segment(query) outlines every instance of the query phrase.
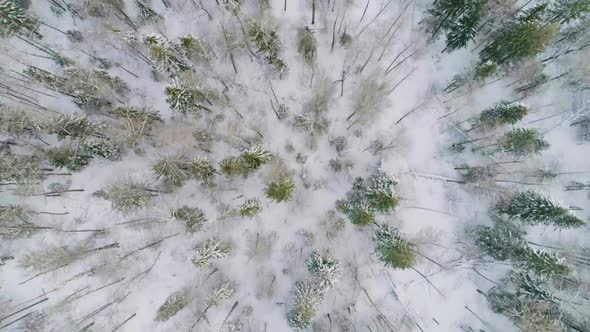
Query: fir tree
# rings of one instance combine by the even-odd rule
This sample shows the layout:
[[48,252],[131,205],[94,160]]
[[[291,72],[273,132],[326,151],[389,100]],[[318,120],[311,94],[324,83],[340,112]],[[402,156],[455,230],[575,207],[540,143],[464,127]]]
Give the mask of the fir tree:
[[295,187],[293,179],[289,176],[282,176],[276,181],[274,181],[266,186],[265,193],[268,198],[280,203],[281,202],[290,200],[292,198]]
[[71,171],[79,171],[89,165],[92,156],[86,155],[81,154],[82,151],[78,148],[71,146],[63,146],[49,149],[45,151],[45,156],[48,160],[51,165],[57,167],[62,167],[67,169]]
[[129,181],[127,182],[117,183],[95,193],[94,196],[103,198],[109,200],[115,209],[125,213],[141,208],[146,207],[155,194],[147,188],[144,184],[133,181]]
[[379,259],[387,266],[399,269],[405,269],[410,268],[415,264],[416,256],[412,249],[412,245],[405,239],[401,235],[397,230],[386,225],[381,225],[376,231],[373,238],[375,243],[375,252]]
[[210,239],[205,242],[201,247],[197,248],[196,252],[191,261],[196,267],[200,268],[209,265],[212,259],[216,259],[223,258],[229,255],[230,251],[230,247],[228,243],[222,242],[216,239]]
[[538,250],[527,247],[517,250],[514,255],[514,256],[524,268],[531,270],[540,275],[547,277],[554,277],[568,274],[571,271],[565,263],[565,259],[559,257],[557,253],[550,252],[546,250]]
[[469,41],[475,37],[482,13],[482,9],[487,2],[483,0],[440,0],[434,2],[433,8],[427,10],[428,17],[422,23],[426,25],[426,32],[430,34],[432,41],[436,39],[441,31],[446,31],[447,37],[447,46],[444,50],[452,51],[456,49],[464,47]]
[[255,199],[248,199],[241,205],[239,209],[239,213],[241,217],[250,218],[252,218],[257,215],[262,211],[262,205],[260,201],[260,200],[253,198]]
[[186,231],[190,233],[196,232],[202,229],[203,225],[207,220],[204,211],[198,208],[192,208],[184,206],[178,209],[177,209],[172,212],[172,216],[176,219],[180,221],[185,224]]
[[259,145],[253,145],[248,148],[240,155],[243,160],[245,165],[250,171],[254,171],[261,167],[261,166],[265,164],[272,159],[272,154],[261,146]]
[[156,12],[147,4],[142,0],[137,0],[135,1],[139,11],[139,20],[142,22],[156,22],[161,18],[159,14]]
[[328,253],[322,256],[318,251],[313,251],[306,261],[307,268],[311,275],[318,279],[318,282],[320,287],[328,289],[332,287],[340,277],[340,265],[337,260]]
[[189,66],[179,53],[177,47],[164,37],[161,35],[150,34],[145,36],[143,40],[148,49],[148,53],[156,68],[159,72],[175,75],[182,71],[188,70]]
[[540,224],[543,225],[552,225],[559,228],[574,228],[583,226],[585,224],[583,220],[573,215],[568,209],[557,204],[556,202],[533,191],[520,192],[513,196],[500,202],[497,206],[498,212],[508,215],[509,217],[518,219],[527,224],[534,225]]
[[544,140],[538,130],[532,129],[517,128],[510,131],[501,138],[499,143],[502,151],[517,156],[527,156],[540,153],[540,152],[549,148],[550,144]]
[[313,30],[312,30],[307,26],[299,30],[298,35],[299,41],[298,39],[297,51],[302,55],[304,59],[307,64],[312,65],[315,59],[317,50],[317,41],[314,34]]
[[525,232],[511,223],[501,222],[492,227],[480,225],[473,230],[473,234],[475,237],[475,244],[483,250],[488,255],[499,260],[506,260],[511,258],[517,250],[519,250],[527,246],[525,238]]
[[559,31],[559,24],[545,24],[541,21],[537,19],[532,20],[517,20],[499,31],[494,38],[480,53],[480,63],[485,63],[488,61],[501,65],[520,60],[525,58],[532,57],[542,52]]
[[175,292],[168,296],[165,301],[158,309],[155,319],[157,321],[164,322],[168,320],[189,304],[192,300],[188,289],[182,289]]
[[24,30],[27,35],[31,35],[38,38],[42,37],[38,31],[38,20],[29,15],[24,8],[14,1],[12,0],[0,0],[0,37],[9,38],[18,33]]
[[514,124],[528,114],[529,108],[523,104],[517,103],[510,103],[503,101],[496,105],[483,111],[480,115],[478,120],[480,124],[488,128],[493,129],[503,125]]

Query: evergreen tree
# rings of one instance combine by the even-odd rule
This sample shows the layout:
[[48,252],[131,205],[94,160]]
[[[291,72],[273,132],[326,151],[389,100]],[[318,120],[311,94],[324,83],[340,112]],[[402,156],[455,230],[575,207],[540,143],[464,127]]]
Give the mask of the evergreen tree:
[[167,97],[166,100],[172,110],[184,114],[191,112],[196,111],[195,102],[195,97],[193,92],[189,89],[185,87],[177,87],[167,86],[165,89],[165,93]]
[[251,22],[248,31],[248,36],[255,45],[257,49],[257,53],[267,61],[270,64],[274,66],[276,71],[280,76],[287,72],[287,64],[278,56],[281,49],[281,44],[277,33],[275,29],[271,27],[265,27],[257,22]]
[[39,38],[43,37],[38,33],[38,20],[27,13],[24,7],[20,6],[16,1],[10,0],[0,0],[0,37],[9,38],[18,33],[24,30],[26,34]]
[[220,162],[219,166],[220,172],[227,176],[233,177],[236,176],[241,175],[245,177],[249,174],[250,170],[245,161],[245,160],[240,157],[227,157]]
[[261,167],[261,166],[265,164],[272,159],[272,154],[261,146],[259,145],[253,145],[249,147],[241,154],[241,158],[249,171],[254,171]]
[[197,248],[196,252],[191,261],[196,267],[200,268],[206,266],[210,264],[210,260],[215,259],[223,258],[229,255],[230,251],[230,247],[228,243],[222,242],[216,239],[210,239],[205,242],[201,247]]
[[158,71],[172,75],[177,75],[178,73],[189,69],[188,65],[179,52],[176,46],[174,45],[162,35],[149,34],[145,36],[143,40],[148,49],[148,53],[155,66]]
[[431,35],[431,39],[435,40],[441,31],[446,31],[447,37],[447,46],[444,50],[452,51],[456,49],[464,47],[469,41],[475,37],[482,13],[483,8],[487,1],[485,0],[439,0],[434,2],[433,8],[427,10],[428,17],[422,23],[426,25],[426,32]]
[[349,34],[345,32],[343,32],[340,36],[339,41],[340,45],[344,48],[347,49],[351,47],[352,43],[352,36]]
[[487,128],[493,129],[506,124],[514,124],[528,114],[529,108],[523,104],[517,103],[511,103],[503,101],[498,104],[483,111],[480,115],[478,121],[481,124]]
[[209,159],[201,156],[202,157],[193,158],[190,160],[189,167],[189,171],[193,178],[204,183],[210,183],[216,171],[214,167]]
[[295,283],[292,290],[293,300],[293,306],[287,316],[288,323],[292,328],[299,329],[305,329],[309,327],[319,305],[323,301],[325,294],[325,289],[314,282],[309,280],[302,281],[299,281]]
[[500,222],[492,227],[480,225],[474,229],[473,234],[475,237],[475,244],[483,250],[488,255],[495,259],[502,260],[511,259],[516,251],[527,246],[525,238],[525,232],[511,223],[504,222]]
[[512,130],[503,136],[500,140],[500,146],[502,151],[518,156],[527,156],[540,153],[540,152],[549,148],[550,144],[544,140],[538,130],[532,129],[517,128]]
[[180,38],[180,48],[184,53],[186,57],[194,62],[199,63],[209,63],[213,56],[213,52],[210,46],[204,40],[194,37],[190,35],[186,35]]
[[21,155],[15,155],[3,150],[0,150],[0,181],[5,182],[15,182],[20,184],[27,183],[34,183],[40,181],[46,177],[40,165],[40,158],[35,155],[31,156]]
[[299,41],[298,39],[297,51],[302,55],[304,59],[307,64],[312,65],[315,59],[317,50],[317,41],[314,34],[313,30],[312,30],[307,26],[299,30],[298,35]]
[[124,106],[120,106],[109,112],[119,120],[121,129],[125,132],[121,135],[130,146],[134,146],[138,144],[140,140],[147,136],[151,135],[152,131],[158,124],[162,124],[163,120],[157,112],[149,109],[150,108],[141,108]]
[[327,132],[329,124],[327,117],[323,114],[313,111],[309,111],[304,113],[300,114],[295,117],[294,126],[303,130],[311,136],[319,136],[323,135]]
[[241,205],[239,209],[239,213],[241,217],[250,218],[252,218],[259,214],[262,210],[262,205],[260,201],[260,200],[253,198],[255,199],[248,199]]
[[45,156],[48,160],[51,165],[57,167],[62,167],[67,169],[71,171],[79,171],[86,167],[89,163],[92,156],[86,155],[82,155],[80,149],[73,146],[63,146],[49,149],[45,151]]
[[556,202],[533,191],[520,192],[513,196],[500,202],[497,206],[498,212],[508,215],[509,217],[518,219],[527,224],[534,225],[540,224],[543,225],[552,225],[559,228],[574,228],[583,226],[585,224],[583,220],[573,215],[568,209],[557,204]]
[[276,181],[274,181],[266,186],[265,193],[268,198],[280,203],[281,202],[290,200],[292,198],[295,187],[293,179],[289,176],[282,176]]
[[375,243],[375,252],[379,259],[387,266],[399,269],[405,269],[410,268],[415,264],[416,256],[412,249],[412,245],[395,229],[386,225],[381,225],[375,232],[373,239]]
[[548,14],[549,22],[558,22],[561,24],[567,24],[573,21],[585,18],[587,18],[590,11],[590,0],[556,0],[553,4],[553,6],[549,9]]
[[135,1],[139,11],[139,20],[142,22],[155,22],[159,20],[161,18],[159,14],[155,11],[147,4],[142,0],[137,0]]
[[348,216],[352,223],[359,225],[367,225],[374,222],[375,213],[389,214],[394,210],[400,200],[395,194],[394,188],[397,183],[394,179],[379,169],[378,171],[367,180],[357,177],[353,183],[352,190],[347,195],[346,199],[337,202],[337,206],[339,210]]
[[37,121],[30,112],[19,110],[15,110],[2,105],[0,105],[0,132],[5,133],[16,138],[27,137],[37,137],[41,132],[43,125],[41,121]]
[[565,259],[559,257],[557,253],[550,252],[546,250],[538,250],[528,247],[516,250],[514,257],[518,260],[518,264],[529,270],[533,271],[537,274],[547,277],[554,277],[568,274],[571,271],[565,263]]
[[322,255],[317,251],[313,251],[306,261],[307,268],[311,275],[317,278],[320,287],[325,288],[326,290],[332,287],[340,277],[340,265],[338,261],[328,253]]
[[229,280],[225,280],[227,281],[222,282],[219,286],[215,288],[207,300],[208,306],[218,306],[222,304],[230,298],[234,294],[235,290],[234,286]]
[[62,140],[68,137],[76,139],[84,139],[96,133],[98,129],[102,127],[102,124],[90,121],[84,114],[78,113],[74,113],[70,114],[61,114],[54,117],[50,122],[48,126],[48,130],[50,134],[56,134],[59,140]]
[[164,322],[168,320],[189,304],[192,300],[188,289],[182,289],[175,292],[168,296],[165,301],[158,309],[155,320],[157,321]]
[[203,224],[207,221],[204,211],[198,208],[192,208],[185,206],[182,207],[173,211],[172,210],[172,215],[175,219],[180,221],[185,224],[186,231],[190,233],[196,232],[202,229]]
[[485,63],[490,61],[499,65],[506,64],[537,55],[543,51],[559,31],[559,24],[545,24],[540,20],[534,19],[532,20],[517,20],[509,24],[495,35],[493,40],[480,52],[480,63]]
[[94,193],[94,196],[106,199],[110,201],[113,208],[122,212],[127,213],[140,208],[146,207],[151,200],[155,193],[151,191],[142,183],[131,181],[113,184],[105,189]]
[[110,142],[110,141],[103,139],[91,139],[83,142],[80,147],[83,155],[87,155],[92,157],[114,161],[114,160],[118,160],[121,156],[121,150],[119,146]]
[[190,177],[188,170],[188,160],[184,157],[164,157],[154,164],[153,169],[157,176],[157,178],[163,178],[164,182],[165,183],[170,186],[182,186]]

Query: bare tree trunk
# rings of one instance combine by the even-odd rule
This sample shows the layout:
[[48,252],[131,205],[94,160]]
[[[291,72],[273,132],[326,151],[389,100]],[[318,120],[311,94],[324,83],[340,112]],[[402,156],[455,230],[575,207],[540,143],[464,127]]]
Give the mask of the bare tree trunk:
[[312,0],[312,17],[311,24],[314,25],[315,23],[315,17],[316,5],[315,0]]

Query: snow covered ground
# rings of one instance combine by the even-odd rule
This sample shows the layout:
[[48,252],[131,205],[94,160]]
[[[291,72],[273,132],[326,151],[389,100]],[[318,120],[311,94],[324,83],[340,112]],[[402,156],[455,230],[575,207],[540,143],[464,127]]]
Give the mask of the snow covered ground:
[[[120,64],[108,71],[128,83],[130,93],[121,103],[158,110],[165,121],[151,137],[117,161],[93,160],[88,167],[69,176],[51,176],[24,191],[12,185],[0,186],[0,204],[21,204],[32,210],[68,215],[32,214],[33,224],[53,229],[39,229],[29,238],[0,241],[0,256],[14,256],[0,267],[0,327],[26,315],[5,330],[18,330],[39,321],[38,331],[189,331],[290,331],[286,316],[292,305],[291,286],[308,275],[305,261],[314,250],[329,250],[340,263],[342,275],[320,304],[309,331],[460,331],[517,331],[511,320],[492,311],[483,294],[510,270],[509,263],[485,263],[464,233],[471,225],[490,224],[489,209],[503,191],[527,188],[518,183],[495,183],[486,188],[446,181],[461,178],[454,168],[462,164],[481,165],[514,159],[500,154],[450,153],[450,144],[464,139],[465,125],[455,125],[495,103],[520,97],[508,86],[515,78],[507,77],[469,92],[442,93],[452,76],[474,65],[476,58],[470,48],[450,54],[441,54],[441,44],[429,44],[419,25],[429,1],[316,1],[315,23],[311,25],[312,1],[272,1],[261,17],[261,2],[245,1],[238,14],[244,24],[255,19],[276,27],[282,46],[280,54],[290,68],[282,78],[270,74],[271,68],[242,46],[234,55],[237,74],[223,45],[222,26],[244,39],[237,16],[214,1],[173,0],[167,9],[162,1],[152,0],[151,7],[162,16],[158,22],[139,25],[137,34],[158,33],[172,40],[189,33],[212,44],[214,60],[195,69],[199,83],[222,94],[221,100],[200,116],[184,116],[171,111],[163,91],[169,79],[154,80],[151,66],[126,48],[118,31],[131,32],[131,28],[116,18],[73,20],[67,12],[59,17],[50,11],[49,1],[33,0],[29,10],[47,24],[61,30],[79,29],[85,41],[73,44],[61,33],[42,24],[43,43],[86,68],[95,66],[89,54]],[[191,180],[172,192],[159,192],[146,207],[124,214],[112,208],[110,202],[92,194],[101,189],[131,179],[145,183],[151,189],[162,185],[151,167],[164,155],[207,156],[214,164],[231,155],[238,155],[249,142],[258,142],[273,154],[273,160],[247,178],[216,175],[210,187]],[[378,167],[397,178],[400,203],[392,215],[379,215],[376,222],[398,227],[419,252],[415,269],[398,270],[386,267],[374,254],[373,225],[355,226],[336,210],[336,201],[345,197],[356,176],[368,177]],[[521,101],[536,111],[521,122],[541,129],[552,148],[518,165],[507,164],[502,179],[527,182],[514,171],[550,167],[562,172],[590,171],[590,144],[579,144],[576,133],[565,120],[572,114],[571,95],[557,82],[546,85],[543,91]],[[40,53],[20,39],[3,39],[0,54],[1,73],[17,77],[28,64],[53,72],[60,71],[53,61],[32,55]],[[326,91],[328,129],[325,135],[312,136],[293,126],[295,116],[311,109],[312,98]],[[588,226],[579,229],[558,231],[536,226],[529,231],[529,240],[549,245],[588,246]],[[587,175],[563,175],[542,187],[530,185],[569,206],[587,207],[588,192],[562,190],[570,180],[585,182]],[[36,256],[62,245],[80,255],[69,264],[35,272],[23,266],[23,256],[32,253]],[[231,243],[231,254],[199,269],[190,262],[197,248],[212,237]],[[281,172],[291,174],[296,183],[293,200],[277,203],[265,197],[263,188]],[[169,212],[184,206],[201,208],[208,219],[202,230],[190,234]],[[28,91],[37,103],[50,110],[68,113],[79,111],[70,98],[31,84],[49,95]],[[192,301],[167,321],[156,321],[157,311],[170,294],[186,288]],[[297,31],[306,26],[313,28],[318,45],[315,63],[310,66],[297,51]],[[351,117],[364,84],[384,84],[384,98]],[[237,209],[247,198],[259,198],[263,204],[262,212],[252,219],[222,215],[228,209]],[[232,282],[236,292],[226,301],[211,307],[210,293],[226,279]],[[67,192],[58,196],[32,195],[47,192],[55,181],[84,192]],[[200,129],[212,137],[204,150],[192,134]],[[139,15],[135,1],[125,1],[126,14],[135,21]],[[333,158],[353,164],[336,174],[329,164]],[[288,105],[288,117],[279,120],[270,105]],[[338,37],[345,31],[354,38],[350,48],[342,47]],[[333,143],[343,136],[346,147],[338,153]],[[16,102],[0,96],[0,103],[16,106]],[[382,141],[384,149],[375,152],[374,141]],[[577,212],[587,221],[587,209]],[[17,80],[4,77],[10,85]]]

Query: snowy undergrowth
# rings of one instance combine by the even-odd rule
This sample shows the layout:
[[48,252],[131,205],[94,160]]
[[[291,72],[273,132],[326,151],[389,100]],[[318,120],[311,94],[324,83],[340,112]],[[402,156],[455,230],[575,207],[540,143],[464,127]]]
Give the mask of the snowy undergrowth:
[[[2,186],[2,205],[19,204],[29,210],[27,222],[52,229],[34,229],[31,237],[1,241],[0,256],[8,258],[0,268],[0,326],[27,315],[9,329],[39,322],[41,330],[106,330],[285,331],[295,327],[292,310],[306,311],[313,331],[384,331],[395,330],[452,331],[464,328],[505,331],[516,329],[509,319],[493,312],[483,294],[510,271],[507,263],[484,264],[464,230],[479,224],[491,225],[489,210],[503,192],[523,189],[519,183],[464,185],[444,180],[461,178],[455,167],[486,164],[511,157],[468,152],[458,155],[450,152],[451,143],[465,139],[453,125],[504,99],[514,100],[509,77],[464,95],[441,93],[453,75],[464,70],[474,57],[467,51],[441,56],[439,44],[429,44],[418,24],[430,3],[365,2],[313,2],[316,9],[313,25],[311,1],[261,1],[252,3],[189,1],[153,1],[149,6],[158,14],[147,21],[135,1],[124,1],[124,9],[137,31],[116,11],[99,18],[72,19],[68,11],[57,17],[50,9],[50,1],[32,1],[30,12],[58,30],[79,30],[85,40],[75,43],[54,29],[41,24],[42,42],[83,68],[96,69],[98,57],[115,64],[107,71],[127,83],[128,91],[119,96],[107,91],[105,97],[117,106],[149,107],[161,115],[149,136],[123,144],[121,159],[111,161],[96,157],[83,170],[67,175],[49,175],[37,184]],[[378,225],[354,225],[335,203],[347,197],[357,176],[368,180],[378,169],[395,178],[394,194],[399,200],[392,215],[376,209],[375,223],[397,227],[416,255],[413,268],[400,270],[380,262],[373,237]],[[529,167],[550,166],[564,172],[590,169],[588,145],[576,145],[575,132],[557,125],[568,115],[535,122],[567,106],[568,97],[559,87],[525,100],[536,111],[521,120],[541,129],[552,148],[525,162]],[[11,107],[31,109],[32,115],[48,122],[54,111],[69,114],[81,111],[70,97],[21,76],[28,65],[64,75],[54,61],[30,55],[39,51],[19,38],[3,39],[0,61],[7,82],[26,85],[44,93],[27,90],[39,108],[2,94],[0,101]],[[190,71],[181,70],[186,61],[149,47],[174,43],[189,34],[211,46],[209,50],[200,49]],[[530,241],[571,246],[587,244],[588,228],[555,232],[536,226],[528,234]],[[544,192],[571,205],[584,207],[587,196],[562,190],[570,174],[543,186]],[[338,270],[328,287],[308,262],[317,252],[337,261]],[[97,132],[113,138],[125,133],[107,110],[86,111],[92,120],[106,122]],[[181,82],[194,84],[189,112],[182,114],[185,105],[164,92],[167,86],[182,87]],[[254,22],[275,32],[281,46],[258,43],[250,31]],[[117,204],[122,184],[134,183],[134,201]],[[298,41],[308,26],[317,40],[316,51]],[[256,161],[245,154],[253,148],[266,150],[273,156]],[[54,135],[42,131],[41,136],[50,145],[64,144]],[[155,165],[165,159],[173,173],[169,178]],[[218,165],[233,156],[233,173]],[[54,194],[56,182],[74,191]],[[215,171],[203,166],[201,157],[207,157]],[[300,293],[308,294],[309,303],[297,301]],[[10,148],[20,153],[29,147],[19,144]],[[44,145],[32,135],[23,141]],[[69,171],[54,167],[53,173]]]

